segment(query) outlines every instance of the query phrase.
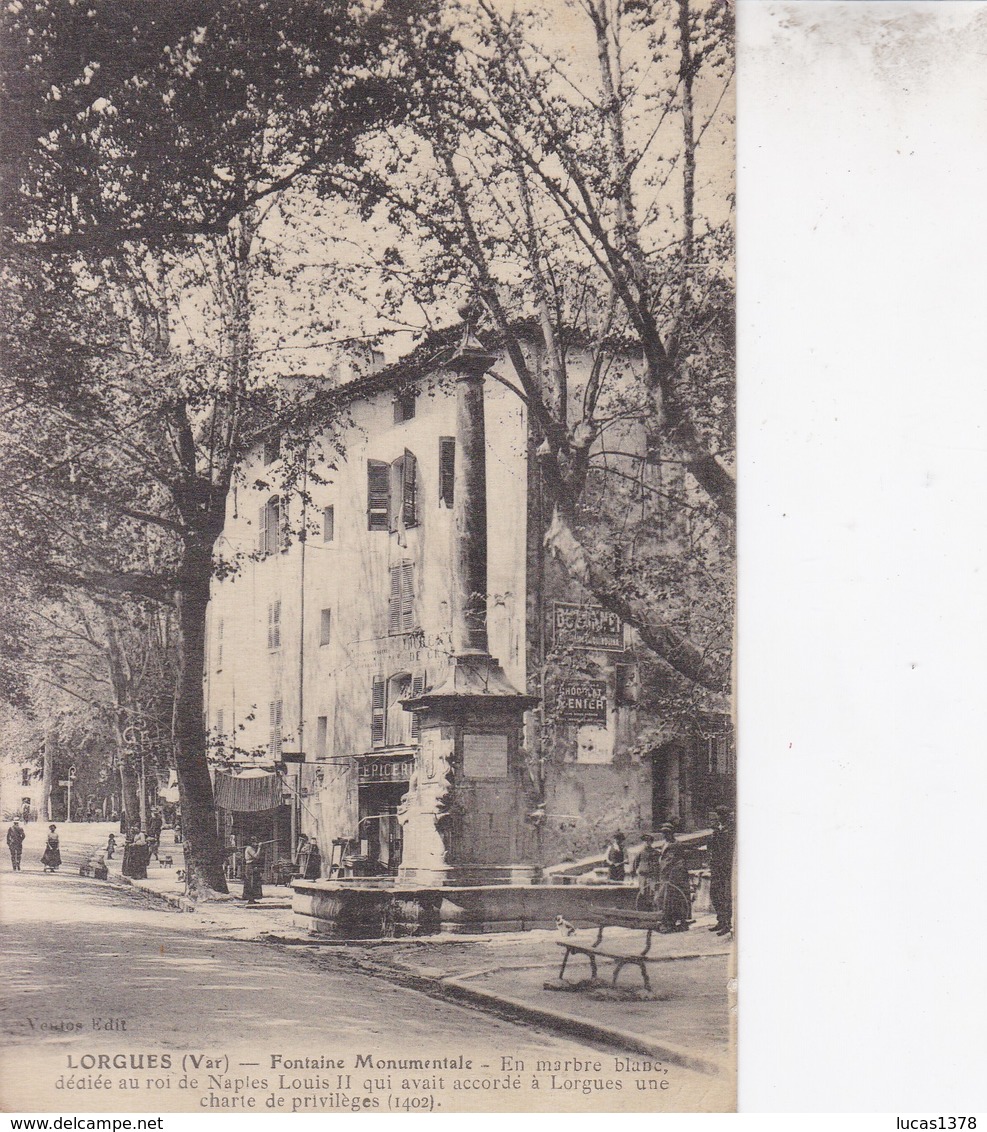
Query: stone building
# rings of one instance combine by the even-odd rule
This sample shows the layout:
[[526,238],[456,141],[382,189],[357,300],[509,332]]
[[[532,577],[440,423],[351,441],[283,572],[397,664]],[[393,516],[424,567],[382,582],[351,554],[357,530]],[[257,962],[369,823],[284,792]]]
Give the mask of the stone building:
[[[367,874],[397,874],[410,882],[437,882],[448,868],[464,883],[529,878],[537,867],[598,852],[616,827],[633,833],[673,816],[684,830],[704,825],[709,806],[733,797],[733,758],[725,719],[700,737],[650,717],[639,688],[647,678],[632,631],[595,605],[544,552],[545,515],[539,511],[538,468],[524,405],[510,389],[482,373],[495,361],[474,340],[434,361],[401,363],[357,378],[343,387],[349,415],[341,445],[315,448],[317,475],[302,494],[282,491],[277,443],[258,443],[235,493],[219,553],[240,558],[239,570],[212,586],[205,679],[207,726],[231,765],[220,771],[222,799],[232,795],[226,780],[249,765],[256,787],[238,786],[245,811],[224,815],[227,836],[249,828],[283,857],[302,832],[319,841],[325,869],[344,852]],[[260,769],[279,776],[280,787],[261,781]],[[639,740],[643,731],[657,739],[646,751]]]

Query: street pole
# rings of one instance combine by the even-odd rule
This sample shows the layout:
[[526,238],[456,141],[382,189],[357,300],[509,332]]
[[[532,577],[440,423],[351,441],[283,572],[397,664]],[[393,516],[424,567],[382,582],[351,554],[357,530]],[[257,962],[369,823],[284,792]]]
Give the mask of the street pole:
[[70,776],[67,785],[67,822],[71,822],[71,801],[72,781]]

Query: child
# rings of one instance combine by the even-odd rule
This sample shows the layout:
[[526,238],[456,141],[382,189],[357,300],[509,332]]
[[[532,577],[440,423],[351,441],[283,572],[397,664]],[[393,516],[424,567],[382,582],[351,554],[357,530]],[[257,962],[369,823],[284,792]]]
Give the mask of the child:
[[113,859],[116,843],[115,835],[111,831],[108,836],[106,850],[106,860]]

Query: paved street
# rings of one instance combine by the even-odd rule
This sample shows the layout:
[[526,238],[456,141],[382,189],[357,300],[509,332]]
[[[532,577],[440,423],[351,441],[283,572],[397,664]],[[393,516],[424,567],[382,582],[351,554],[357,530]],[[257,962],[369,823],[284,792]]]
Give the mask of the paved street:
[[[77,876],[71,838],[86,834],[62,826],[65,867],[56,875],[43,875],[34,852],[26,852],[23,873],[2,872],[3,944],[2,1028],[5,1048],[1,1080],[3,1108],[9,1111],[179,1111],[214,1107],[263,1109],[267,1097],[288,1110],[325,1111],[365,1097],[385,1108],[405,1100],[461,1111],[492,1111],[520,1106],[500,1058],[524,1062],[522,1107],[559,1111],[623,1107],[660,1110],[719,1107],[718,1087],[707,1077],[669,1066],[667,1090],[642,1089],[625,1073],[619,1092],[580,1082],[620,1078],[614,1053],[442,1001],[350,969],[329,951],[301,954],[272,946],[212,938],[203,918],[161,909],[138,895]],[[438,1088],[418,1071],[418,1084],[401,1091],[408,1074],[376,1068],[378,1058],[462,1058],[472,1060],[469,1072],[450,1068]],[[543,1092],[527,1092],[537,1059],[598,1061],[601,1069],[542,1076]],[[213,1057],[219,1082],[211,1082],[206,1062],[194,1070],[185,1055]],[[312,1060],[286,1072],[270,1060],[276,1055]],[[371,1055],[374,1069],[355,1066],[357,1055]],[[181,1089],[183,1074],[199,1081],[197,1090]],[[457,1076],[476,1087],[450,1091]],[[110,1082],[110,1089],[91,1088],[99,1076]],[[338,1089],[337,1068],[341,1068],[349,1086]]]

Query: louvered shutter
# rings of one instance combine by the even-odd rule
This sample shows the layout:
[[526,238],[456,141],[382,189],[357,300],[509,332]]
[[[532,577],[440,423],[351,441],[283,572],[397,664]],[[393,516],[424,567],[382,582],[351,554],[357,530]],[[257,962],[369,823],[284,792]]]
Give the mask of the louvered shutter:
[[383,745],[385,738],[386,710],[386,683],[384,677],[373,677],[371,713],[371,746]]
[[403,483],[403,520],[405,528],[417,526],[417,460],[413,453],[405,449],[402,469]]
[[405,632],[415,629],[414,590],[414,567],[412,563],[406,562],[400,566],[400,585],[401,589],[400,598],[402,619],[401,624],[401,630]]
[[334,541],[334,506],[328,506],[323,509],[323,542],[328,543]]
[[269,743],[268,752],[270,757],[274,757],[277,753],[277,734],[276,730],[277,720],[277,704],[274,702],[269,702]]
[[439,437],[439,500],[451,509],[454,501],[455,459],[455,439],[451,437]]
[[280,632],[280,621],[281,605],[280,600],[268,604],[268,649],[274,649],[279,648],[281,643]]
[[266,502],[259,510],[258,527],[259,525],[258,544],[258,552],[264,555],[267,551],[267,524],[268,510]]
[[267,525],[268,553],[276,553],[282,549],[281,540],[281,518],[280,501],[278,497],[273,497],[269,502],[270,511]]
[[388,530],[389,524],[390,496],[390,468],[387,462],[368,460],[368,496],[367,509],[369,530]]
[[401,577],[401,566],[395,566],[390,569],[390,588],[388,608],[388,635],[398,635],[402,630]]
[[[426,675],[424,670],[414,674],[412,679],[411,698],[414,699],[422,695],[426,685]],[[419,738],[421,731],[420,714],[417,712],[411,712],[411,735],[413,739]]]

